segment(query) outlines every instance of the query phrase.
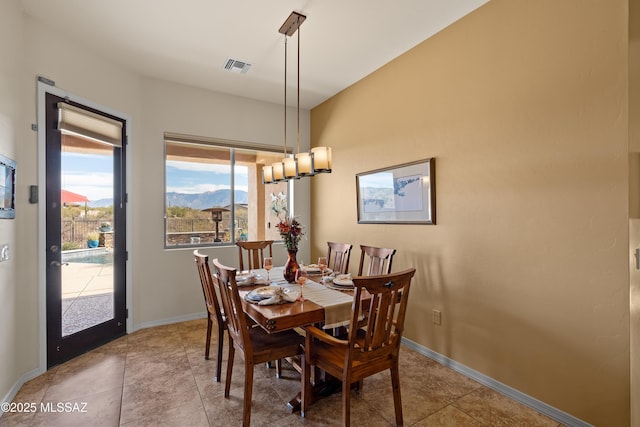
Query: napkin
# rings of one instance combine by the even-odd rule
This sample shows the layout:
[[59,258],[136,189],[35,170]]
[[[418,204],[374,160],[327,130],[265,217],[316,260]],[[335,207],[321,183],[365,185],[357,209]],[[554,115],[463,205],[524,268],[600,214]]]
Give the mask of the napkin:
[[239,286],[246,286],[265,285],[270,284],[266,277],[264,277],[258,274],[258,275],[252,273],[250,274],[243,274],[236,277],[236,284]]
[[309,273],[321,273],[322,271],[318,266],[317,264],[311,264],[307,265],[304,265],[300,267],[302,268]]
[[296,301],[299,296],[299,291],[290,290],[289,292],[285,292],[285,288],[278,287],[274,292],[273,296],[267,299],[262,300],[257,304],[261,305],[265,305],[280,304],[288,302],[292,302]]

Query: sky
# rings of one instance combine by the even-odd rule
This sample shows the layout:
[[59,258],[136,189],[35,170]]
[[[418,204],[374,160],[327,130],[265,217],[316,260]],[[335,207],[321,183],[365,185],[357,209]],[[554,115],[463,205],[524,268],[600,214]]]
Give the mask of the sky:
[[[187,193],[191,194],[230,188],[230,167],[226,165],[176,161],[166,161],[166,170],[167,192]],[[245,166],[235,166],[235,189],[240,190],[248,191],[248,168]]]
[[[113,198],[112,156],[62,152],[62,188],[69,191],[86,196],[91,201]],[[191,194],[230,188],[229,166],[200,163],[175,161],[166,161],[166,168],[167,192],[187,193]],[[235,188],[241,190],[248,191],[248,168],[243,166],[236,166]]]
[[112,157],[108,156],[89,154],[72,153],[62,152],[61,185],[63,189],[86,196],[91,201],[113,198],[113,172]]

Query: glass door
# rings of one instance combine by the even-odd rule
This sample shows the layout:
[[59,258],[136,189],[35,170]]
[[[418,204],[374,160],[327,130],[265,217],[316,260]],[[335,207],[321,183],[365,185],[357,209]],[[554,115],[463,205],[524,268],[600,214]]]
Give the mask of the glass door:
[[[125,145],[116,141],[124,141],[124,123],[120,120],[47,93],[47,120],[46,163],[47,185],[46,195],[47,285],[47,365],[51,367],[121,335],[126,332],[126,314],[125,279],[126,253],[125,238],[126,234],[124,188]],[[121,135],[115,140],[101,137],[99,128],[112,126]]]

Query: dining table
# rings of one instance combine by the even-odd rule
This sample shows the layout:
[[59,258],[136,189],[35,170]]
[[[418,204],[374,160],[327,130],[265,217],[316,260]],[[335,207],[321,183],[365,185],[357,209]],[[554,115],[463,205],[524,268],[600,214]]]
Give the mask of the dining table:
[[[347,325],[351,314],[353,295],[352,289],[337,290],[329,281],[325,282],[321,274],[309,274],[307,281],[302,287],[296,283],[288,283],[283,277],[283,267],[274,267],[268,276],[266,269],[256,269],[251,271],[251,275],[254,279],[243,285],[242,281],[238,281],[238,287],[245,313],[267,332],[271,334],[307,325],[320,324],[326,329],[331,329]],[[246,299],[247,294],[254,290],[266,286],[279,286],[292,293],[301,292],[304,299],[277,304],[263,305]]]
[[[271,335],[276,333],[291,329],[301,328],[307,325],[316,325],[328,330],[334,331],[349,324],[352,311],[353,297],[353,289],[348,287],[344,288],[333,286],[329,277],[310,271],[308,278],[302,288],[296,283],[288,283],[283,277],[283,267],[274,267],[269,273],[264,269],[256,269],[249,272],[238,272],[243,276],[250,276],[252,280],[238,281],[238,288],[242,301],[244,312],[258,325]],[[275,304],[263,305],[246,297],[251,292],[267,287],[278,286],[287,290],[290,294],[295,295],[301,290],[304,299]],[[316,394],[328,394],[340,390],[340,384],[331,384],[330,380],[325,378],[324,384],[318,384],[317,390],[324,390]],[[286,404],[293,413],[300,408],[301,394],[299,393]],[[299,361],[290,360],[295,369],[300,371]],[[368,299],[368,294],[363,296],[363,303]],[[327,392],[328,387],[333,391]]]

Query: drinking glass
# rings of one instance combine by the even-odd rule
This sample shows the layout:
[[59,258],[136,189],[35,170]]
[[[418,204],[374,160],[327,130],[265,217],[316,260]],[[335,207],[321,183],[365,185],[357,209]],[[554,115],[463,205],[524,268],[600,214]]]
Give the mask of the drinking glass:
[[318,258],[318,266],[321,271],[322,275],[322,281],[324,281],[324,274],[327,267],[327,257],[326,257],[323,256]]
[[296,277],[296,281],[300,286],[300,294],[299,301],[304,301],[303,290],[303,286],[305,283],[307,279],[307,272],[301,268],[299,268],[296,272],[295,279]]
[[267,270],[268,280],[269,285],[270,283],[270,270],[271,270],[273,266],[273,262],[272,257],[265,257],[263,261],[263,267]]

